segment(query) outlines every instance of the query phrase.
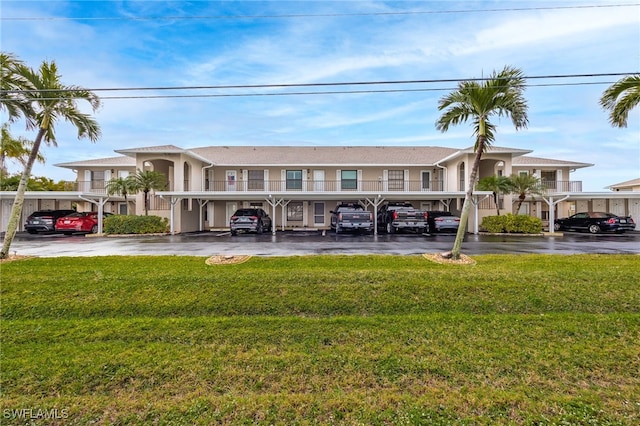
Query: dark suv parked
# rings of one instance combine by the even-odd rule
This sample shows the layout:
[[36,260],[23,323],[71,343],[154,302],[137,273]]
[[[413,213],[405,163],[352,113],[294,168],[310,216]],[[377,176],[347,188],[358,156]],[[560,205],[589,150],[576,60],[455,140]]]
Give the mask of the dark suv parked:
[[261,233],[272,230],[272,220],[264,210],[260,208],[242,208],[237,210],[230,219],[230,227],[231,235],[235,235],[240,231]]
[[55,232],[55,224],[58,218],[63,217],[72,213],[75,213],[75,210],[40,210],[42,211],[37,211],[28,216],[25,223],[25,229],[28,233],[33,234],[40,232]]

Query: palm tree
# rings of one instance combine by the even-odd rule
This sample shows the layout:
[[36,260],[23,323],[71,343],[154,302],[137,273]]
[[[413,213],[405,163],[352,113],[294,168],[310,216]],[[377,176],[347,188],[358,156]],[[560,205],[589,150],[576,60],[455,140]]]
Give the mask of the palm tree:
[[0,259],[5,258],[9,255],[9,249],[16,232],[24,201],[24,195],[29,177],[43,140],[48,144],[56,146],[55,129],[56,122],[61,118],[73,124],[78,129],[78,138],[88,137],[93,143],[100,137],[100,128],[97,122],[89,115],[81,112],[77,105],[76,100],[87,100],[95,113],[100,104],[100,100],[94,93],[78,86],[67,86],[61,83],[55,62],[43,61],[38,71],[24,67],[20,68],[21,76],[26,83],[24,87],[36,89],[32,91],[24,91],[14,95],[8,94],[8,98],[19,98],[20,102],[29,106],[25,111],[31,111],[31,115],[25,115],[28,129],[37,128],[37,133],[23,172],[20,181],[5,234],[2,250],[0,252]]
[[436,128],[445,133],[450,126],[459,124],[470,119],[474,121],[474,133],[476,140],[474,147],[475,156],[471,171],[461,215],[460,225],[458,231],[450,257],[454,259],[460,259],[461,244],[466,231],[471,201],[481,159],[483,153],[490,147],[494,140],[495,125],[488,120],[493,116],[503,116],[510,117],[515,129],[526,128],[528,121],[527,112],[528,106],[523,94],[525,87],[525,81],[522,71],[516,68],[505,66],[503,70],[497,73],[494,71],[490,77],[481,82],[475,81],[464,81],[459,83],[457,90],[445,96],[439,100],[438,109],[446,111],[436,123]]
[[[8,174],[6,163],[6,159],[15,159],[24,166],[30,153],[33,143],[22,137],[13,138],[9,131],[8,122],[2,125],[0,131],[1,135],[0,146],[0,173]],[[45,162],[44,156],[38,153],[36,160],[41,163]]]
[[604,109],[609,110],[609,120],[612,126],[617,127],[627,127],[627,121],[630,111],[640,103],[640,74],[626,76],[612,85],[604,92],[600,100],[600,104]]
[[123,196],[124,198],[127,210],[127,214],[129,214],[129,208],[128,195],[132,194],[136,192],[136,185],[131,175],[124,178],[120,177],[112,179],[107,182],[105,187],[108,195],[113,195],[115,194]]
[[0,52],[0,110],[6,110],[8,114],[8,122],[12,122],[23,116],[27,121],[28,126],[34,124],[34,112],[29,101],[18,94],[23,90],[33,89],[30,83],[25,77],[29,70],[22,61],[13,54],[5,52]]
[[161,190],[165,188],[167,184],[166,176],[161,173],[154,171],[143,171],[138,169],[136,174],[131,177],[134,185],[133,187],[135,191],[142,191],[144,194],[144,203],[145,215],[148,215],[149,205],[149,192],[152,190]]
[[508,193],[510,190],[510,181],[508,177],[504,176],[499,176],[493,175],[480,179],[477,186],[477,189],[483,191],[492,191],[497,214],[499,217],[500,212],[498,196],[501,194]]
[[518,214],[523,203],[527,196],[540,195],[545,195],[546,190],[540,179],[533,175],[525,174],[520,174],[516,175],[513,175],[508,178],[510,188],[509,192],[518,195],[518,204],[516,210],[516,214]]

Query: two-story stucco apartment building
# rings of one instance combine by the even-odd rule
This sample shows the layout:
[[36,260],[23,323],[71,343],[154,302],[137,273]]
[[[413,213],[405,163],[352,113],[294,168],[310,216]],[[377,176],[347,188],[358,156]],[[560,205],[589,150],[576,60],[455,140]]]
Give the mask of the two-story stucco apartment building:
[[[474,153],[472,148],[460,149],[432,146],[420,147],[342,146],[216,146],[186,149],[171,145],[116,150],[119,156],[64,163],[57,166],[74,170],[77,174],[75,192],[29,192],[25,200],[23,218],[38,209],[58,209],[76,207],[79,211],[100,210],[123,214],[128,211],[123,196],[106,194],[105,183],[115,177],[125,177],[139,170],[154,170],[167,176],[168,187],[151,195],[149,214],[170,218],[172,233],[226,228],[233,212],[240,207],[258,206],[264,208],[274,219],[274,229],[309,228],[325,229],[329,227],[330,211],[340,201],[359,201],[374,213],[385,201],[409,201],[420,209],[459,211],[462,207]],[[633,193],[637,199],[618,192],[583,193],[581,182],[571,180],[571,173],[590,164],[528,156],[533,151],[493,146],[483,157],[478,178],[494,175],[531,174],[540,178],[548,190],[547,195],[527,200],[519,212],[541,218],[545,224],[557,217],[566,216],[575,212],[603,210],[640,217],[640,193]],[[495,214],[496,209],[490,193],[476,190],[468,231],[475,232],[483,216]],[[5,229],[14,193],[0,193],[2,219],[0,231]],[[130,213],[144,214],[143,195],[138,193],[131,204]],[[515,197],[507,195],[502,197],[500,208],[503,213],[513,212]]]

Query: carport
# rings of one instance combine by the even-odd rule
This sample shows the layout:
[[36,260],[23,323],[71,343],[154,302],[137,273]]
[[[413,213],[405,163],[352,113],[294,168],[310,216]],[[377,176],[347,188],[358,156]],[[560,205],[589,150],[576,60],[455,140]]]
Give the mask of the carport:
[[582,211],[605,211],[613,213],[617,215],[628,215],[633,217],[636,224],[636,230],[640,229],[640,192],[627,191],[627,192],[620,191],[618,192],[572,192],[556,193],[543,197],[544,201],[549,205],[549,230],[552,231],[556,219],[555,206],[562,201],[574,201],[578,202],[582,201],[586,203],[584,210],[578,209]]
[[[103,213],[104,207],[110,196],[91,193],[85,193],[73,191],[57,191],[53,192],[35,191],[26,191],[24,197],[25,200],[40,200],[51,201],[55,203],[62,201],[84,201],[97,205],[98,217],[98,233],[102,233],[103,229]],[[0,191],[0,204],[2,211],[1,217],[3,220],[0,224],[0,231],[5,232],[16,195],[16,191]],[[23,209],[18,227],[20,231],[26,219],[24,209]],[[5,224],[4,218],[8,218]]]
[[[438,201],[448,209],[452,201],[465,199],[466,192],[404,192],[382,194],[377,192],[368,193],[362,192],[300,192],[294,193],[290,192],[273,192],[253,195],[252,199],[262,199],[271,207],[271,215],[273,222],[272,233],[275,234],[277,226],[284,230],[286,226],[286,220],[284,216],[278,225],[276,217],[276,208],[280,206],[285,207],[290,201],[312,201],[335,202],[355,200],[367,207],[373,206],[374,217],[377,216],[378,206],[387,201]],[[170,202],[170,233],[175,234],[175,206],[183,199],[195,200],[200,207],[199,222],[199,230],[202,231],[202,208],[210,201],[246,201],[248,196],[247,192],[231,193],[233,192],[215,193],[205,191],[197,192],[175,192],[161,191],[156,194]],[[478,203],[492,195],[491,191],[477,191],[473,195],[474,234],[478,234]],[[374,234],[377,234],[377,223],[375,223]]]

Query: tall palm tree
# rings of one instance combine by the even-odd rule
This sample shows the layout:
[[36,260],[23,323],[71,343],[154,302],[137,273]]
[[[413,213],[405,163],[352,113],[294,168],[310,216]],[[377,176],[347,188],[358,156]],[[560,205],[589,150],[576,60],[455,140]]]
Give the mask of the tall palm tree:
[[600,104],[604,109],[609,110],[609,120],[612,126],[617,127],[627,127],[627,123],[629,112],[640,103],[640,74],[635,74],[623,78],[612,85],[604,92],[600,100]]
[[492,191],[497,214],[498,216],[500,215],[499,200],[499,195],[510,192],[510,182],[509,178],[505,176],[500,176],[494,175],[483,178],[478,181],[477,189],[483,191]]
[[[1,137],[0,144],[0,173],[8,174],[6,163],[6,159],[13,159],[18,161],[23,167],[26,163],[33,144],[32,142],[22,137],[15,138],[9,133],[8,123],[4,123],[0,130]],[[38,153],[36,160],[41,163],[45,162],[44,156]]]
[[518,204],[516,210],[516,214],[518,214],[523,203],[527,196],[540,195],[545,195],[546,190],[540,179],[533,175],[523,174],[516,175],[511,175],[508,179],[510,188],[509,192],[518,195]]
[[129,206],[128,195],[132,194],[136,192],[136,184],[132,176],[128,176],[125,178],[120,177],[109,180],[106,184],[105,187],[108,195],[120,195],[124,197],[125,203],[127,210],[127,214],[129,214]]
[[527,112],[528,106],[523,94],[525,87],[525,81],[521,69],[505,66],[502,71],[492,73],[490,77],[481,82],[475,81],[464,81],[459,83],[457,90],[450,93],[439,100],[438,110],[446,110],[436,123],[436,128],[445,133],[450,126],[460,124],[472,118],[474,125],[474,133],[476,140],[474,147],[475,157],[471,170],[461,216],[460,224],[450,256],[454,259],[460,259],[461,246],[467,226],[470,207],[474,188],[482,155],[491,145],[495,139],[494,133],[496,126],[488,120],[494,116],[500,117],[505,116],[510,118],[516,129],[526,128],[528,121]]
[[164,190],[167,184],[167,180],[164,174],[154,171],[149,170],[145,171],[138,169],[136,174],[131,177],[134,184],[133,188],[136,192],[141,190],[144,194],[144,205],[145,215],[148,215],[149,205],[149,192],[153,190]]
[[5,234],[0,258],[6,258],[9,254],[9,249],[16,232],[24,201],[26,186],[43,140],[48,144],[56,146],[55,129],[56,122],[61,118],[75,126],[78,132],[78,138],[89,138],[93,143],[100,137],[100,128],[97,122],[89,115],[81,112],[77,105],[77,100],[86,100],[95,112],[100,105],[100,100],[94,93],[78,86],[68,86],[61,83],[56,63],[43,61],[38,71],[23,66],[21,77],[27,82],[24,87],[36,89],[32,91],[20,92],[10,97],[20,98],[23,103],[28,104],[32,116],[26,116],[28,129],[37,129],[37,133],[20,181]]

